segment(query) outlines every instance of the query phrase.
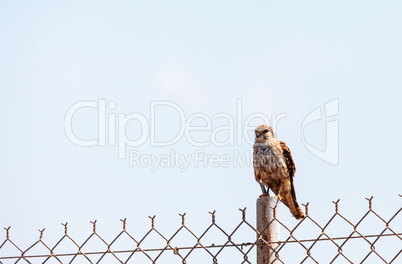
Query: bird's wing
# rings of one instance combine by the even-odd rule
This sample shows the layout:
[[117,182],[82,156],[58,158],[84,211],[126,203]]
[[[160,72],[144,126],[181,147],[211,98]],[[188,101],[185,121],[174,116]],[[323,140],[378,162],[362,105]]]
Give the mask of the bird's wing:
[[295,217],[297,220],[301,219],[305,216],[304,215],[299,206],[297,202],[295,190],[293,182],[293,178],[296,170],[294,162],[292,158],[291,153],[288,147],[285,143],[281,141],[280,144],[282,148],[283,152],[283,156],[285,160],[287,168],[289,174],[289,178],[291,187],[291,197],[286,197],[283,201],[290,209],[292,213]]
[[283,151],[283,154],[291,180],[293,181],[293,177],[295,176],[296,168],[294,162],[292,158],[291,152],[287,145],[284,142],[280,141],[280,144]]

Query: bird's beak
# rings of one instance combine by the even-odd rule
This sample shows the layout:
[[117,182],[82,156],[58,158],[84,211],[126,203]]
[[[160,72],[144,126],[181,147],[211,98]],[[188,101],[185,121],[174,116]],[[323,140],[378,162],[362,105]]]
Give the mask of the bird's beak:
[[261,135],[262,134],[256,133],[256,137],[259,138]]

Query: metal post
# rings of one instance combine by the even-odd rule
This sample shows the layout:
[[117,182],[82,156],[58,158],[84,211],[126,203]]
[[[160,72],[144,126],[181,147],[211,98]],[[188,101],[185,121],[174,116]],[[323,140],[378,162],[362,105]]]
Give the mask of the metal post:
[[275,260],[275,253],[272,249],[278,250],[279,244],[274,242],[279,241],[279,225],[278,221],[272,221],[274,218],[274,207],[275,209],[275,216],[278,220],[279,212],[277,204],[279,199],[275,196],[273,197],[263,196],[257,199],[257,229],[260,235],[257,234],[257,238],[260,243],[262,240],[269,242],[269,246],[265,244],[257,246],[257,264],[276,264],[281,262]]

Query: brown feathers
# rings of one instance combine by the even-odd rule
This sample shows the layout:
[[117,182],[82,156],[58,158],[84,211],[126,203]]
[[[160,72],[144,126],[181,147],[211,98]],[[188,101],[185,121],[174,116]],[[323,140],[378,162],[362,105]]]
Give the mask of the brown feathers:
[[293,216],[298,220],[304,218],[304,215],[297,202],[293,183],[293,179],[296,169],[288,146],[283,142],[278,140],[275,135],[272,128],[267,126],[260,126],[255,129],[256,138],[254,146],[254,165],[255,179],[263,184],[273,191],[290,210]]

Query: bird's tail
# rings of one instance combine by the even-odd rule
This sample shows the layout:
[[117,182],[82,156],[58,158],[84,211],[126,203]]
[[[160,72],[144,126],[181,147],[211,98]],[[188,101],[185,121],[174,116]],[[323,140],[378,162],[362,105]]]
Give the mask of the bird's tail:
[[303,219],[304,217],[304,215],[296,200],[294,200],[293,207],[289,207],[291,211],[291,212],[296,219],[299,220]]
[[304,218],[304,215],[302,211],[297,202],[296,197],[294,190],[294,188],[292,188],[292,191],[285,194],[281,201],[289,208],[293,216],[298,220],[300,220]]

